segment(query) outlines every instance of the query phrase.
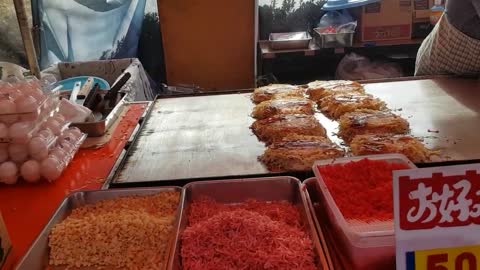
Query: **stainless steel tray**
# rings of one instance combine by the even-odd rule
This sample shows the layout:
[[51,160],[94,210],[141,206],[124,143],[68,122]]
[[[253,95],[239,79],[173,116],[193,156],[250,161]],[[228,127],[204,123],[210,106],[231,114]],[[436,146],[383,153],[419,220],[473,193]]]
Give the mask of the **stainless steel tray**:
[[[136,195],[151,195],[169,191],[178,191],[180,194],[180,201],[178,206],[174,228],[173,236],[177,235],[176,230],[181,215],[181,211],[183,207],[184,195],[183,190],[179,187],[159,187],[157,188],[127,189],[104,190],[96,191],[82,191],[73,193],[64,199],[48,223],[34,242],[17,266],[17,270],[42,270],[47,269],[49,257],[48,237],[52,228],[66,218],[72,210],[81,206],[89,204],[93,204],[101,200],[112,199],[120,197]],[[174,250],[171,247],[166,253],[166,262],[172,255]],[[172,236],[172,245],[175,238]]]
[[269,40],[271,49],[276,50],[285,50],[302,49],[306,49],[309,45],[312,38],[308,32],[289,32],[285,33],[271,33],[269,36]]
[[308,229],[314,245],[320,269],[329,269],[328,265],[311,216],[304,193],[301,189],[301,184],[299,180],[295,178],[287,176],[283,177],[258,178],[250,179],[224,180],[195,182],[189,184],[184,187],[184,208],[178,228],[174,250],[174,255],[170,258],[169,265],[169,269],[178,270],[182,269],[181,264],[180,250],[181,242],[180,243],[181,233],[185,230],[188,221],[187,218],[190,204],[194,201],[206,196],[225,204],[245,202],[248,199],[255,199],[261,201],[274,201],[285,200],[297,205],[305,223],[308,224]]

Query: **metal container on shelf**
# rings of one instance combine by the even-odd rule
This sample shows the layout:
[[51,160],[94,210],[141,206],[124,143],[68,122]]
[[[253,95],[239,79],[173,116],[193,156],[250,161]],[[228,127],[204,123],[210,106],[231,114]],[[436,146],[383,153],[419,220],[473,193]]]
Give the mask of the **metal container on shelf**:
[[385,154],[379,155],[350,157],[328,160],[317,161],[314,166],[314,171],[317,178],[318,191],[325,201],[326,212],[334,230],[338,235],[341,240],[340,244],[344,250],[343,251],[347,256],[354,269],[383,269],[388,268],[395,263],[395,240],[393,220],[384,220],[372,221],[367,223],[360,220],[347,220],[338,207],[333,197],[329,191],[319,171],[319,167],[335,164],[343,164],[367,158],[371,160],[381,160],[393,163],[401,163],[406,164],[411,168],[417,168],[414,164],[403,155],[399,154]]
[[317,257],[318,264],[319,269],[325,270],[330,268],[327,261],[310,213],[305,195],[301,188],[301,182],[295,178],[286,176],[276,177],[242,179],[207,181],[192,182],[184,187],[184,201],[183,205],[184,209],[182,212],[174,248],[174,254],[169,261],[168,269],[182,270],[180,249],[181,245],[181,235],[187,226],[189,210],[191,203],[196,200],[206,197],[212,198],[218,202],[228,204],[236,204],[244,202],[248,199],[255,199],[259,201],[287,201],[297,206],[300,213],[306,229],[311,237]]
[[270,48],[273,50],[286,50],[305,49],[309,48],[309,45],[312,38],[308,32],[289,32],[287,33],[271,33],[269,36]]
[[355,32],[354,31],[342,33],[321,33],[319,28],[312,29],[314,33],[313,38],[316,44],[321,48],[337,48],[352,47],[353,45],[353,41]]
[[[73,193],[64,199],[50,220],[41,232],[17,266],[16,270],[43,270],[48,268],[49,262],[49,252],[48,239],[50,232],[54,226],[64,220],[73,209],[86,205],[96,203],[103,200],[129,196],[144,196],[157,194],[163,192],[177,191],[181,194],[179,200],[179,204],[177,210],[176,217],[172,233],[172,241],[177,233],[176,231],[183,206],[184,196],[182,188],[178,187],[160,187],[158,188],[121,189],[110,190],[88,191],[82,191]],[[171,247],[173,242],[171,242],[165,253],[165,263],[172,255],[173,250]]]

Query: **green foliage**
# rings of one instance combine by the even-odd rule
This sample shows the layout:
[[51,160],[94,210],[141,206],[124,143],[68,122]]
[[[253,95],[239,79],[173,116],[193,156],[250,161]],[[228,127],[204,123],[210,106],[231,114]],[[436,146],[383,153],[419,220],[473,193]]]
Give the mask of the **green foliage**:
[[325,13],[320,9],[326,1],[320,0],[283,0],[280,6],[276,0],[271,0],[271,4],[267,5],[259,6],[259,29],[260,39],[263,40],[268,39],[269,33],[280,32],[306,31],[316,26],[321,17]]

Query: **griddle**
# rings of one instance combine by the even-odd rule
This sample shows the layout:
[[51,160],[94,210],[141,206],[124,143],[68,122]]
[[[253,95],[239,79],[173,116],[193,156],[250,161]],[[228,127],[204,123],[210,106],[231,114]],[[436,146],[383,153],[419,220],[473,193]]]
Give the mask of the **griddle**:
[[[250,93],[235,93],[230,93],[160,98],[155,101],[149,116],[121,163],[111,182],[111,186],[140,185],[180,185],[194,180],[283,175],[287,174],[305,179],[311,176],[311,172],[289,173],[271,173],[256,159],[265,149],[264,144],[258,141],[249,128],[253,120],[250,115],[254,106],[249,99]],[[477,135],[480,130],[480,82],[476,80],[455,78],[424,79],[382,82],[365,84],[366,91],[385,101],[389,108],[409,121],[412,135],[422,138],[427,147],[441,150],[441,155],[428,164],[417,164],[418,167],[475,162],[480,161],[480,145],[477,141]],[[342,142],[335,134],[338,130],[338,124],[317,113],[317,117],[326,128],[331,139],[338,143]]]

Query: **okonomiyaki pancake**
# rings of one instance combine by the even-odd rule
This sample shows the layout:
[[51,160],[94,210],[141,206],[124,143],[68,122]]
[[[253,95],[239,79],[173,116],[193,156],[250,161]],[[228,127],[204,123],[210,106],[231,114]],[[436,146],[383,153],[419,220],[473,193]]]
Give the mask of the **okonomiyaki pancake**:
[[352,154],[356,156],[378,154],[398,153],[407,156],[413,163],[421,163],[430,161],[430,157],[438,152],[426,148],[420,140],[410,135],[386,134],[382,134],[380,135],[359,135],[354,137],[351,142],[350,147]]
[[265,101],[255,106],[252,113],[252,117],[259,119],[263,119],[277,115],[292,114],[303,114],[312,115],[315,113],[314,104],[313,102],[305,98],[293,98],[289,99],[276,99]]
[[279,142],[276,142],[269,146],[264,153],[259,159],[271,171],[310,171],[315,161],[318,160],[336,158],[344,156],[344,150],[337,145],[326,138],[318,136],[298,135],[289,135]]
[[252,94],[251,99],[256,104],[272,99],[276,96],[285,98],[288,97],[303,97],[305,92],[303,88],[287,84],[272,84],[267,86],[256,88]]
[[348,144],[356,135],[373,134],[406,134],[409,130],[409,125],[408,121],[393,113],[388,111],[379,111],[364,109],[343,114],[339,120],[339,131],[338,136],[342,138]]
[[278,115],[264,119],[255,121],[251,127],[253,131],[261,141],[263,141],[268,144],[279,141],[288,135],[294,134],[303,135],[311,135],[315,136],[326,137],[326,130],[313,115],[297,114],[292,114],[290,115]]
[[331,95],[345,93],[357,93],[361,94],[365,93],[363,86],[357,82],[353,81],[338,80],[336,81],[316,81],[309,83],[306,92],[310,99],[318,102],[323,98]]
[[383,110],[386,108],[386,104],[382,101],[380,99],[376,98],[369,94],[364,94],[350,93],[348,94],[338,94],[326,97],[322,99],[319,103],[319,107],[322,112],[328,117],[337,120],[343,115],[347,113],[355,111],[360,109]]

